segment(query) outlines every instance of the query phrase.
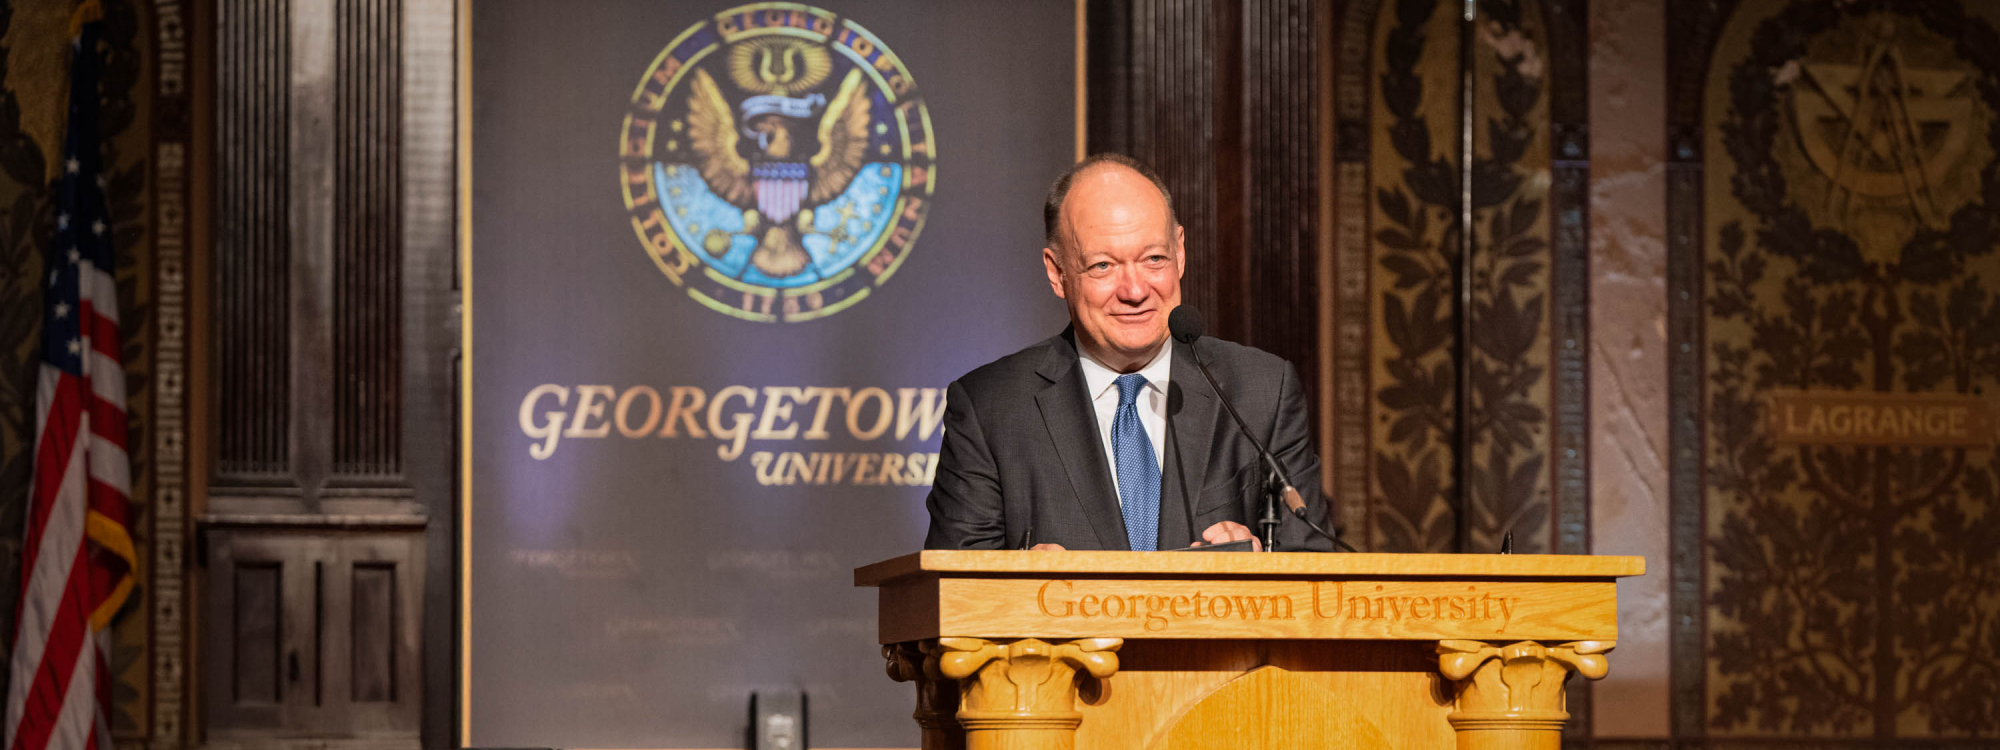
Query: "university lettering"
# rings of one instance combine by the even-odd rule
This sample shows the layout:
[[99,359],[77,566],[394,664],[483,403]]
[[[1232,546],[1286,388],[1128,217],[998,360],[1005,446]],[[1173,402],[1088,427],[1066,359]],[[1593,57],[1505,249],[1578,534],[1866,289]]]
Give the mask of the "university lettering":
[[1140,620],[1147,631],[1158,632],[1167,629],[1173,620],[1196,619],[1237,619],[1242,621],[1295,620],[1294,604],[1290,595],[1208,594],[1198,591],[1191,595],[1127,594],[1085,594],[1075,597],[1073,582],[1056,580],[1044,583],[1038,592],[1037,603],[1042,614],[1056,618],[1078,617],[1083,619],[1120,618]]
[[750,460],[756,471],[756,480],[763,485],[885,485],[930,486],[935,476],[938,453],[870,453],[784,452],[759,451],[752,453]]
[[[944,389],[813,386],[726,386],[713,391],[697,386],[671,386],[663,390],[652,386],[568,385],[550,383],[536,386],[523,396],[516,416],[531,459],[548,460],[567,439],[668,439],[718,440],[717,457],[728,462],[740,458],[751,441],[827,441],[839,436],[854,441],[929,441],[941,431],[945,407]],[[847,476],[852,465],[856,477],[866,474],[873,479],[852,479],[853,483],[888,483],[900,476],[905,484],[928,483],[935,454],[811,454],[758,452],[759,480],[766,484],[792,484],[804,477]],[[845,483],[839,479],[809,483]]]
[[[1494,626],[1495,632],[1505,632],[1516,616],[1522,597],[1497,594],[1474,585],[1460,590],[1415,584],[1390,590],[1382,585],[1311,581],[1298,588],[1299,584],[1279,584],[1279,593],[1272,592],[1272,584],[1257,584],[1255,592],[1204,588],[1185,594],[1161,592],[1080,591],[1072,580],[1044,581],[1037,591],[1034,606],[1043,617],[1084,620],[1123,619],[1138,621],[1147,632],[1166,631],[1177,623],[1214,620],[1248,623],[1295,620],[1303,614],[1316,621],[1342,620],[1399,623],[1430,621],[1454,621]],[[1302,608],[1295,598],[1307,599]]]
[[1314,616],[1324,619],[1349,618],[1360,620],[1424,620],[1497,621],[1502,632],[1511,623],[1518,597],[1495,596],[1489,592],[1481,592],[1477,586],[1468,586],[1464,593],[1416,595],[1384,594],[1384,586],[1378,585],[1367,591],[1349,590],[1345,582],[1311,582]]

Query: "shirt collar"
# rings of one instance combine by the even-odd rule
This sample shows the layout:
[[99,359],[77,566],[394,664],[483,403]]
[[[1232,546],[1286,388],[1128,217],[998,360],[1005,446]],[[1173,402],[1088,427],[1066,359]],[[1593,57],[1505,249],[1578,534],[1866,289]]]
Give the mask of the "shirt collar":
[[[1086,388],[1093,401],[1105,395],[1107,389],[1115,392],[1116,380],[1121,374],[1101,363],[1079,347],[1079,358],[1086,382]],[[1174,347],[1172,340],[1164,342],[1159,353],[1147,364],[1137,371],[1147,382],[1147,387],[1165,394],[1171,371],[1171,355]]]

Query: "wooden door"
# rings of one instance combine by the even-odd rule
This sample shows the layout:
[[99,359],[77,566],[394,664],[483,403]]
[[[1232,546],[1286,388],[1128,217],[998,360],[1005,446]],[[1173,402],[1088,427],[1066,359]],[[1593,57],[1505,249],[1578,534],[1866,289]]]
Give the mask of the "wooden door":
[[[196,737],[270,747],[281,738],[313,737],[330,747],[352,742],[454,748],[452,620],[457,341],[454,223],[455,0],[213,0],[213,94],[205,137],[212,139],[212,238],[194,295],[197,323],[206,333],[193,415],[201,442],[196,543],[209,553],[196,624],[203,646],[192,681],[205,701]],[[235,628],[310,640],[243,652]]]
[[414,737],[418,727],[420,696],[418,625],[422,614],[421,536],[414,533],[395,535],[368,534],[343,538],[322,568],[329,570],[322,593],[320,629],[323,654],[324,714],[321,718],[323,728],[353,737]]
[[353,532],[306,529],[276,531],[249,527],[209,531],[202,664],[207,746],[218,748],[275,746],[417,748],[422,691],[418,642],[422,617],[422,536],[417,532]]
[[326,540],[231,536],[217,538],[208,569],[204,648],[207,665],[203,696],[209,726],[219,731],[273,732],[309,724],[319,698],[313,689],[319,682],[316,640],[318,561],[327,551]]

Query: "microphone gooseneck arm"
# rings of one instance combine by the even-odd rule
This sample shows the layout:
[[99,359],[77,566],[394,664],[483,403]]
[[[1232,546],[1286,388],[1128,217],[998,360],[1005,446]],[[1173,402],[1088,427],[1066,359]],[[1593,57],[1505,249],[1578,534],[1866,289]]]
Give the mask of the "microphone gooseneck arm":
[[1263,550],[1275,552],[1276,532],[1281,520],[1277,517],[1274,499],[1281,494],[1287,506],[1294,506],[1294,512],[1298,513],[1303,504],[1291,482],[1275,458],[1257,437],[1233,405],[1207,367],[1195,341],[1187,341],[1188,348],[1193,354],[1197,367],[1228,413],[1239,427],[1241,432],[1253,445],[1261,461],[1265,464],[1271,484],[1278,484],[1280,488],[1274,495],[1271,487],[1266,487],[1266,503],[1264,513],[1257,523],[1261,527]]
[[1353,553],[1355,549],[1311,520],[1305,510],[1305,503],[1274,454],[1259,440],[1228,398],[1220,397],[1224,392],[1205,364],[1198,347],[1191,341],[1186,343],[1193,354],[1198,369],[1218,396],[1225,409],[1238,425],[1243,435],[1249,439],[1266,468],[1273,487],[1267,488],[1267,506],[1265,516],[1259,522],[1263,532],[1263,543],[1266,551],[1275,551],[1276,529],[1279,521],[1268,499],[1272,497],[1280,498],[1292,514],[1318,534],[1334,543],[1340,549]]
[[1197,344],[1203,327],[1203,321],[1198,311],[1184,305],[1176,308],[1170,316],[1170,329],[1174,339],[1187,345],[1199,370],[1224,407],[1256,450],[1267,471],[1265,512],[1258,522],[1262,529],[1262,539],[1265,551],[1275,551],[1276,533],[1280,520],[1276,512],[1276,501],[1281,500],[1291,513],[1315,532],[1332,542],[1339,550],[1356,553],[1355,548],[1312,521],[1305,510],[1305,503],[1275,455],[1259,439],[1237,410],[1206,366]]

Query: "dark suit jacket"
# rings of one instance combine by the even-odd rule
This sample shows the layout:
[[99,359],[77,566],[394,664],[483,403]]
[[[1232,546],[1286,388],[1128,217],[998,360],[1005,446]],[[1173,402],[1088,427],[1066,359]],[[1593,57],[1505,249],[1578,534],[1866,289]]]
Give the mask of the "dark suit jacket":
[[[925,547],[932,549],[1015,549],[1027,543],[1054,543],[1073,550],[1129,550],[1121,509],[1070,329],[971,372],[948,387],[944,438],[934,484],[927,501],[931,521]],[[1263,507],[1262,472],[1253,447],[1229,417],[1185,345],[1175,343],[1169,385],[1158,549],[1188,547],[1206,527],[1228,519],[1257,531]],[[1320,465],[1310,437],[1307,412],[1294,368],[1283,359],[1256,349],[1205,336],[1195,344],[1218,382],[1257,435],[1281,459],[1315,523],[1328,528],[1328,506],[1320,492]],[[1330,550],[1332,546],[1281,508],[1280,550]]]

